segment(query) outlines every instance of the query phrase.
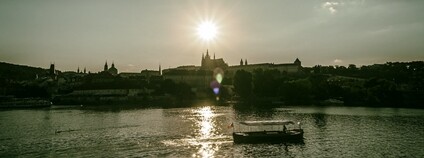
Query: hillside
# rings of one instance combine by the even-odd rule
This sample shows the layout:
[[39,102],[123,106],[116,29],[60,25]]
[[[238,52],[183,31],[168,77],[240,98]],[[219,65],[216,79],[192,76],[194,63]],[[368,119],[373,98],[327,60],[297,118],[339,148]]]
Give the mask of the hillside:
[[23,65],[19,65],[2,62],[0,62],[0,79],[5,79],[17,81],[30,80],[35,79],[38,74],[39,77],[43,76],[45,76],[48,74],[48,70],[47,69],[32,67]]

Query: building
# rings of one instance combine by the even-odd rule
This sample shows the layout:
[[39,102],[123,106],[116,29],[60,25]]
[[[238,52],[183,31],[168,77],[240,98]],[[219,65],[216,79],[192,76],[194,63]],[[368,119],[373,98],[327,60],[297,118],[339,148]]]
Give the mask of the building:
[[115,69],[114,62],[112,62],[112,64],[110,68],[108,68],[108,65],[106,60],[104,67],[104,72],[108,72],[113,75],[114,75],[114,76],[118,74],[118,71],[116,67]]
[[215,59],[215,53],[212,60],[209,54],[207,49],[206,55],[205,57],[203,53],[202,54],[201,66],[200,68],[204,70],[213,70],[218,67],[222,69],[226,69],[228,66],[228,64],[224,62],[223,58]]
[[255,69],[270,70],[277,70],[283,73],[296,73],[300,71],[302,67],[301,65],[301,61],[297,58],[296,59],[293,63],[285,63],[277,64],[271,63],[251,64],[247,65],[247,61],[246,59],[243,65],[243,60],[240,61],[240,65],[232,66],[228,67],[226,70],[226,75],[231,76],[235,75],[235,74],[238,70],[242,70],[247,71],[252,73]]
[[296,73],[300,71],[302,67],[301,62],[298,58],[292,63],[284,63],[278,64],[270,63],[248,64],[247,59],[241,59],[239,65],[229,66],[222,58],[216,59],[214,54],[213,59],[209,54],[208,49],[205,56],[202,52],[201,66],[190,65],[186,66],[180,66],[176,68],[167,69],[163,70],[163,79],[170,79],[176,82],[184,82],[194,87],[203,88],[207,88],[214,79],[213,75],[214,75],[213,71],[219,68],[224,72],[225,77],[232,78],[238,70],[242,70],[247,71],[252,73],[255,69],[270,70],[277,70],[283,73]]

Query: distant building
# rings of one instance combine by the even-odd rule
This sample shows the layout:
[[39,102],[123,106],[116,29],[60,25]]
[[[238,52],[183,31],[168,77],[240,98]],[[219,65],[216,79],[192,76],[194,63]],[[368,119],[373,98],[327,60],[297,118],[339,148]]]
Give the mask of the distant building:
[[108,72],[113,75],[114,75],[114,76],[118,74],[118,72],[117,68],[115,68],[113,61],[112,64],[110,68],[108,68],[108,65],[106,60],[104,67],[104,72]]
[[247,60],[246,59],[243,66],[243,60],[240,61],[240,65],[232,66],[228,67],[226,70],[226,75],[233,76],[237,70],[244,70],[252,73],[255,69],[270,70],[277,70],[281,72],[290,73],[296,73],[300,71],[302,67],[301,65],[301,61],[297,58],[296,59],[293,63],[286,63],[278,64],[270,63],[252,64],[248,65],[247,62]]
[[127,72],[123,72],[119,74],[120,77],[127,78],[134,78],[145,79],[149,80],[153,77],[159,77],[160,79],[161,73],[161,67],[159,64],[159,69],[158,71],[154,70],[149,70],[147,69],[143,70],[139,73]]
[[221,58],[217,59],[215,57],[215,53],[213,58],[212,60],[209,54],[207,49],[206,55],[205,57],[202,53],[201,68],[201,69],[206,70],[213,70],[218,67],[222,69],[226,69],[228,66],[228,64],[224,62],[225,61]]
[[147,78],[150,78],[152,76],[160,76],[160,71],[150,70],[144,69],[146,70],[142,70],[141,72],[141,76],[143,76]]
[[184,66],[180,66],[176,68],[172,68],[163,70],[163,79],[170,79],[176,82],[184,82],[194,87],[205,88],[209,87],[211,82],[214,80],[213,71],[217,68],[223,69],[225,77],[233,77],[238,70],[244,70],[252,73],[255,69],[270,70],[277,70],[283,73],[296,73],[300,71],[302,67],[301,62],[298,58],[292,63],[285,63],[277,64],[271,63],[249,64],[248,63],[247,59],[241,59],[239,65],[229,66],[222,58],[216,59],[214,54],[213,58],[210,57],[208,50],[207,49],[206,55],[202,54],[201,65],[199,66],[192,65]]

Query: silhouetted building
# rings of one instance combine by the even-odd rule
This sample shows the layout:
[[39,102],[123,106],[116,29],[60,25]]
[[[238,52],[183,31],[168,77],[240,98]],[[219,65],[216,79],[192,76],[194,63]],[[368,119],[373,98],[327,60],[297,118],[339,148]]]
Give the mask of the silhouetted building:
[[296,73],[300,71],[302,67],[301,65],[301,61],[297,58],[296,59],[293,63],[289,63],[277,64],[271,63],[251,64],[247,65],[247,58],[245,61],[243,66],[243,62],[242,58],[240,61],[240,65],[232,66],[228,67],[226,70],[226,75],[229,76],[233,76],[237,70],[244,70],[252,73],[255,69],[270,70],[277,70],[281,72],[292,73]]
[[111,68],[108,69],[108,72],[113,75],[117,75],[118,73],[118,71],[115,67],[113,61],[111,67]]
[[55,74],[55,65],[54,64],[50,64],[49,74],[50,76],[54,76]]
[[117,68],[115,68],[115,66],[113,62],[112,63],[111,67],[109,68],[108,69],[108,65],[106,60],[104,67],[104,71],[102,72],[107,72],[115,76],[116,74],[117,76],[118,72]]
[[202,53],[201,68],[201,69],[206,70],[213,70],[218,67],[222,69],[224,69],[228,67],[228,63],[227,65],[222,58],[216,59],[215,60],[215,55],[214,53],[214,57],[212,60],[207,49],[206,55],[205,57]]
[[163,75],[164,79],[170,79],[176,82],[184,82],[194,87],[209,87],[209,85],[214,79],[213,75],[213,71],[217,68],[221,68],[225,72],[224,75],[230,78],[234,76],[236,71],[240,70],[244,70],[252,73],[255,69],[270,70],[277,70],[281,72],[290,73],[296,73],[300,71],[302,67],[301,62],[298,58],[292,63],[275,64],[273,63],[248,64],[247,59],[243,60],[242,58],[240,61],[240,65],[228,66],[227,62],[226,64],[222,58],[216,59],[215,54],[212,60],[210,56],[207,49],[206,55],[202,53],[201,66],[187,65],[189,66],[180,66],[176,68],[167,69],[163,70]]
[[108,69],[108,65],[106,60],[104,67],[104,71],[107,71]]

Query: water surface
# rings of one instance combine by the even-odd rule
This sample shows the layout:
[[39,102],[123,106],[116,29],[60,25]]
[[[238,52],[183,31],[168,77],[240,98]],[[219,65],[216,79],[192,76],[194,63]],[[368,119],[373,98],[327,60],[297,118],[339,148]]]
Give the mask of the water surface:
[[[20,156],[29,157],[121,157],[273,157],[424,157],[424,110],[416,109],[341,107],[294,107],[272,108],[237,108],[205,105],[200,107],[161,109],[127,108],[123,110],[116,108],[111,109],[107,107],[86,108],[76,107],[53,107],[49,109],[29,110],[6,110],[0,111],[0,157]],[[239,130],[237,125],[233,128],[228,127],[232,122],[243,120],[268,120],[271,119],[289,119],[303,122],[301,127],[305,130],[304,143],[292,144],[233,144],[231,134],[234,129]]]

